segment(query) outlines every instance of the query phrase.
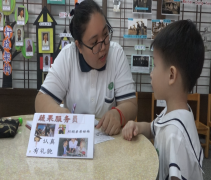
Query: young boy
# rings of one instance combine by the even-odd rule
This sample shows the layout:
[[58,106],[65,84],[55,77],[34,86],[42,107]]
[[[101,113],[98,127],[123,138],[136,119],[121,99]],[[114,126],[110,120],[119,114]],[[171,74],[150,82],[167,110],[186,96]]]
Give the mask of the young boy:
[[156,37],[152,43],[151,48],[153,45],[154,68],[151,74],[151,82],[155,98],[161,100],[166,100],[167,106],[155,120],[151,123],[129,121],[122,131],[122,134],[125,139],[130,141],[132,137],[141,134],[145,135],[148,138],[154,138],[154,145],[159,155],[159,168],[158,179],[161,180],[184,179],[199,180],[203,179],[202,172],[203,151],[200,144],[194,120],[193,114],[187,103],[187,95],[193,88],[202,71],[204,60],[204,45],[200,34],[193,23],[188,20],[182,20],[173,23],[164,28]]

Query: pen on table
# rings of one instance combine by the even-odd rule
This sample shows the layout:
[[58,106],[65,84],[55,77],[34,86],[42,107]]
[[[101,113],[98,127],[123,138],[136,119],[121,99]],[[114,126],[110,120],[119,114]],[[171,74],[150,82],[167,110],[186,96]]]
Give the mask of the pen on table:
[[73,104],[72,113],[74,113],[76,107],[76,103]]

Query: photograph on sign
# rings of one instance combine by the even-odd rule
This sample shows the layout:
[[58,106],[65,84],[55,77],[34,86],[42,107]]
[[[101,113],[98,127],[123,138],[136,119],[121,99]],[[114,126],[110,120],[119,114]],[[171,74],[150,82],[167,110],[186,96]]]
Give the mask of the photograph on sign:
[[58,150],[58,156],[72,156],[83,157],[87,157],[88,142],[88,138],[61,138],[59,139]]
[[149,14],[153,13],[152,12],[152,0],[133,0],[133,13]]
[[149,73],[150,67],[150,56],[148,55],[140,55],[136,54],[138,55],[132,55],[131,58],[131,72],[142,73]]

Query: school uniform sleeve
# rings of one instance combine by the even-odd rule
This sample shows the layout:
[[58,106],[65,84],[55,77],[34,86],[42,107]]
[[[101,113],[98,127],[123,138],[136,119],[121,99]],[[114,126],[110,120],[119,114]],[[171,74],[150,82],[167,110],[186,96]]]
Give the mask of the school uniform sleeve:
[[[58,104],[60,104],[64,98],[68,90],[70,78],[70,72],[71,68],[70,66],[71,58],[75,58],[74,57],[70,55],[71,48],[70,45],[68,45],[64,48],[63,48],[55,60],[50,69],[43,84],[42,85],[40,90],[42,93],[50,95]],[[74,51],[74,49],[71,50]]]
[[163,155],[165,163],[165,168],[167,168],[169,173],[165,179],[171,180],[171,177],[177,177],[178,179],[185,180],[190,178],[191,173],[189,169],[193,169],[189,167],[193,166],[192,165],[187,152],[185,142],[184,144],[183,138],[181,133],[177,128],[177,127],[173,125],[169,125],[172,132],[168,137],[164,147],[164,155]]
[[132,75],[127,58],[121,46],[120,48],[119,46],[116,59],[116,71],[115,86],[115,98],[117,102],[120,101],[133,98],[136,98],[135,91],[134,82],[132,76]]

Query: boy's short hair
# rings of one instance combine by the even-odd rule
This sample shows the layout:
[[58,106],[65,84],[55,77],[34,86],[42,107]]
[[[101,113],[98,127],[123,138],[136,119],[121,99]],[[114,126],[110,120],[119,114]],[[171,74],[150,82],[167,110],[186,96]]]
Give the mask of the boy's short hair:
[[176,67],[180,71],[182,78],[183,82],[184,90],[188,92],[192,91],[193,88],[202,71],[203,66],[204,62],[204,44],[201,36],[195,25],[189,20],[180,20],[168,25],[162,30],[158,34],[152,43],[150,48],[158,50],[162,57],[165,63],[168,67],[172,65]]

